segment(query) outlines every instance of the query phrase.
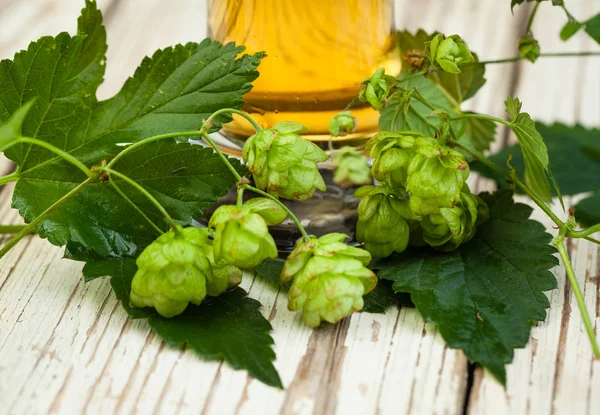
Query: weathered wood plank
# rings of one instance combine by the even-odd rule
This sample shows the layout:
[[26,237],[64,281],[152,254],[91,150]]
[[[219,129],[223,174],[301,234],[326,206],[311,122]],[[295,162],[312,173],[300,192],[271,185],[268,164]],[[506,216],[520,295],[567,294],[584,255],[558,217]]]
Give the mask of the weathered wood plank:
[[[478,369],[469,406],[469,414],[559,414],[568,413],[595,414],[600,410],[597,397],[600,390],[600,362],[593,360],[591,350],[576,303],[564,274],[564,268],[560,267],[553,271],[559,282],[559,289],[549,293],[551,307],[546,321],[533,329],[531,342],[524,350],[517,350],[513,364],[508,367],[508,386],[505,391],[486,373]],[[534,65],[522,63],[522,75],[516,92],[523,101],[525,109],[536,119],[548,122],[561,121],[567,123],[579,122],[589,126],[600,126],[600,90],[597,77],[600,69],[600,60],[595,58],[545,58]],[[569,248],[574,267],[584,292],[588,309],[599,327],[600,320],[598,272],[599,247],[585,241],[571,241]],[[556,8],[541,7],[534,30],[540,40],[544,51],[591,50],[597,46],[582,33],[565,45],[556,38],[565,17]],[[592,2],[574,1],[568,4],[576,16],[590,16],[599,10]],[[552,230],[552,222],[537,209],[534,216]],[[567,198],[567,206],[573,206],[575,198]],[[560,211],[560,207],[555,203],[555,211]]]

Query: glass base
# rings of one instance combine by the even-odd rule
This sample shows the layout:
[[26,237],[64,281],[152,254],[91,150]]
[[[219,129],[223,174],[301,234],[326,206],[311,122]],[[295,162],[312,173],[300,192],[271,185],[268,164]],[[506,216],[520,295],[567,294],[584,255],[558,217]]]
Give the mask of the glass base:
[[[357,216],[357,209],[359,201],[353,195],[357,187],[351,187],[343,188],[333,182],[333,173],[330,169],[322,168],[321,173],[327,185],[327,192],[317,191],[312,199],[300,201],[281,200],[299,219],[309,234],[319,237],[332,232],[347,234],[350,238],[348,243],[354,245]],[[291,252],[297,239],[302,236],[293,221],[287,218],[283,223],[277,226],[270,227],[270,231],[275,241],[281,256],[285,256]],[[208,220],[216,208],[223,204],[236,204],[236,190],[231,190],[227,195],[219,199],[218,205],[206,210],[204,216],[197,221],[202,226],[207,226]],[[244,200],[259,196],[247,190],[244,194]]]

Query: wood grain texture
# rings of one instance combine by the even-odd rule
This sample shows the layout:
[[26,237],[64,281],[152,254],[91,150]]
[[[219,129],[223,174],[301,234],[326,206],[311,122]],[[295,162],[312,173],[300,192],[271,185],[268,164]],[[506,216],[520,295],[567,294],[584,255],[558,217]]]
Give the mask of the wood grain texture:
[[[515,363],[509,367],[507,392],[481,370],[476,371],[473,390],[468,383],[469,366],[462,352],[446,348],[434,325],[425,324],[414,308],[389,309],[386,314],[357,314],[337,325],[313,330],[302,324],[300,315],[287,311],[287,296],[247,274],[242,286],[264,305],[261,312],[273,323],[279,373],[287,390],[272,389],[221,363],[200,361],[192,352],[171,349],[154,336],[145,322],[128,320],[104,279],[83,285],[79,263],[61,259],[61,250],[34,236],[18,244],[0,263],[0,413],[123,413],[284,414],[461,414],[466,410],[474,414],[560,414],[576,406],[580,413],[599,414],[600,368],[591,362],[590,349],[580,324],[578,311],[564,280],[563,268],[555,269],[562,289],[550,293],[552,305],[547,322],[535,328],[530,346],[517,352]],[[574,121],[598,125],[600,93],[597,77],[600,59],[490,66],[487,86],[468,104],[468,108],[503,117],[503,99],[515,92],[525,101],[525,107],[536,119]],[[143,57],[157,49],[179,42],[198,41],[205,35],[205,2],[196,0],[160,1],[102,0],[99,6],[110,8],[107,22],[109,47],[106,80],[100,92],[101,99],[115,94]],[[524,27],[526,8],[511,16],[508,1],[486,2],[471,0],[400,0],[396,10],[398,26],[412,30],[421,28],[461,34],[483,59],[515,56],[518,34]],[[0,56],[9,56],[38,36],[73,28],[82,0],[33,0],[14,2],[0,1],[0,6],[8,5],[0,14]],[[586,243],[575,243],[570,246],[580,280],[585,283],[587,305],[598,313],[598,249]],[[10,185],[0,193],[0,217],[3,223],[21,223],[16,211],[10,209]],[[545,26],[547,14],[536,29],[546,40],[556,36],[556,27]],[[491,183],[473,177],[470,182],[474,189],[488,189]],[[579,38],[566,47],[578,43],[582,50],[590,45]],[[10,165],[0,159],[0,174]],[[553,85],[571,81],[559,91]]]

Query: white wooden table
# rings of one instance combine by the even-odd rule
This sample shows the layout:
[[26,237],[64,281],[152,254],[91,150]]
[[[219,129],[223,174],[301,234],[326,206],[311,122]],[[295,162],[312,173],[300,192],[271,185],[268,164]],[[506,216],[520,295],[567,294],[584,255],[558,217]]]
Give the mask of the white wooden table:
[[[283,391],[268,387],[223,364],[200,361],[193,353],[170,349],[152,334],[144,321],[130,321],[112,294],[107,279],[83,284],[80,263],[61,259],[62,250],[36,237],[22,242],[0,261],[0,414],[61,413],[139,413],[352,414],[600,414],[600,362],[593,359],[577,307],[561,267],[554,269],[560,288],[548,294],[552,305],[546,322],[535,327],[528,347],[517,351],[514,362],[508,368],[508,386],[506,391],[481,369],[470,366],[461,352],[447,348],[433,325],[425,324],[414,308],[390,309],[385,315],[357,314],[337,325],[313,331],[301,323],[298,315],[287,311],[285,298],[260,282],[247,278],[242,286],[264,305],[262,311],[272,322],[278,358],[276,365],[287,388]],[[488,85],[468,104],[479,111],[503,117],[503,101],[508,95],[519,96],[534,119],[600,126],[600,58],[544,59],[534,66],[526,62],[488,67]],[[205,2],[200,0],[100,0],[108,31],[108,66],[102,98],[115,93],[145,55],[170,44],[201,40],[205,33]],[[508,0],[401,0],[396,9],[398,27],[460,33],[484,60],[515,55],[517,39],[524,29],[527,15],[521,7],[512,17]],[[0,0],[0,58],[9,57],[41,35],[73,30],[83,0]],[[570,252],[596,326],[600,326],[599,248],[581,239],[570,244]],[[559,9],[543,5],[534,27],[545,51],[599,49],[582,34],[563,45],[557,35],[564,18]],[[21,223],[17,213],[10,208],[11,185],[0,189],[0,223]],[[568,0],[569,6],[578,16],[590,16],[600,11],[598,0]],[[496,149],[512,140],[508,133],[500,135]],[[481,190],[491,183],[474,178],[471,183]],[[0,174],[6,173],[12,165],[0,158]]]

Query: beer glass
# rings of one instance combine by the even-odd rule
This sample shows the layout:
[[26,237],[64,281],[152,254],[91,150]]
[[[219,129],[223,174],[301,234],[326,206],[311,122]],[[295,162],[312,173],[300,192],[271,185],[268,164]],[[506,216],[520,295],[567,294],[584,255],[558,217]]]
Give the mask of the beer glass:
[[[259,66],[260,77],[253,83],[254,87],[245,97],[246,103],[244,109],[266,129],[281,121],[295,121],[309,128],[303,137],[326,144],[331,138],[328,132],[329,121],[357,96],[360,82],[382,66],[388,74],[397,75],[400,71],[400,58],[394,34],[394,0],[209,0],[209,36],[223,43],[232,42],[246,46],[248,54],[264,50],[268,55]],[[357,120],[357,130],[352,134],[335,140],[349,141],[367,137],[377,131],[378,114],[368,106],[361,103],[351,109]],[[243,139],[255,133],[250,125],[239,116],[223,130],[229,138]]]

